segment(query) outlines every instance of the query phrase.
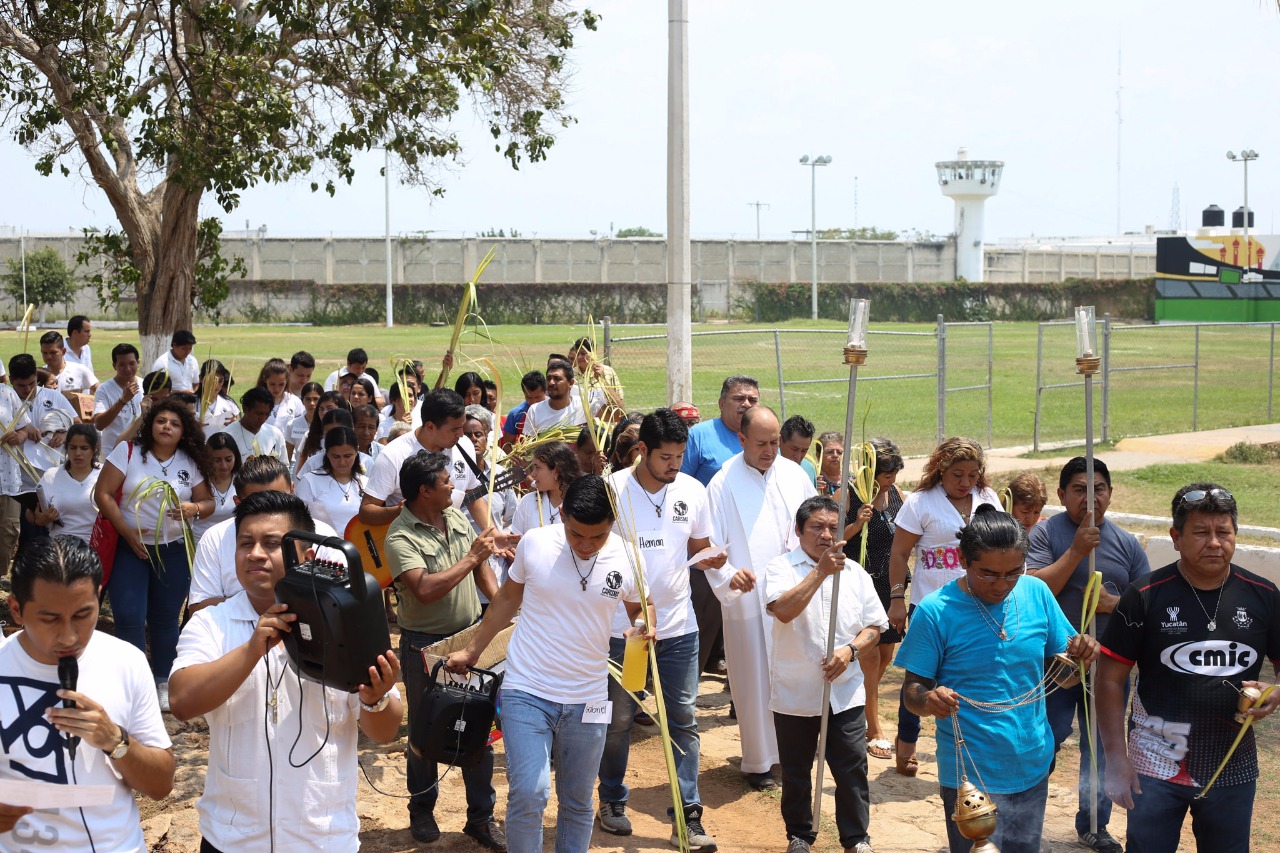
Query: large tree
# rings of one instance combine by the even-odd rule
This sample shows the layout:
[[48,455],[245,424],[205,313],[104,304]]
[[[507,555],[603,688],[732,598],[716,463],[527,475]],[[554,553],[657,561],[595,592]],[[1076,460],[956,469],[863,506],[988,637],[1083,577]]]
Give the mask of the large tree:
[[473,103],[495,139],[495,148],[515,165],[545,157],[554,129],[568,121],[562,98],[566,60],[577,26],[595,27],[592,13],[573,11],[561,0],[56,0],[0,0],[0,117],[18,142],[39,154],[35,167],[44,174],[82,172],[103,191],[119,222],[119,231],[97,234],[91,245],[106,256],[104,287],[136,290],[140,332],[149,358],[163,349],[172,330],[190,326],[194,307],[213,307],[222,295],[218,265],[198,267],[216,255],[217,221],[200,221],[199,205],[207,192],[229,213],[247,187],[311,174],[313,190],[335,191],[337,183],[352,180],[355,153],[384,145],[398,156],[406,180],[431,186],[432,165],[461,151],[451,120],[466,103]]

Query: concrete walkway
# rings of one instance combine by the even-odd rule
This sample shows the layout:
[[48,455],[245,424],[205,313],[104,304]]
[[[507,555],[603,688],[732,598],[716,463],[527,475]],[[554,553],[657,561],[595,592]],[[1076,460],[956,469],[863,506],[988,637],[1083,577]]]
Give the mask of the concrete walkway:
[[[1104,451],[1107,464],[1111,471],[1135,470],[1156,464],[1200,462],[1212,459],[1240,441],[1261,444],[1280,441],[1280,423],[1273,424],[1122,439],[1115,447]],[[1021,454],[1032,451],[1030,446],[991,449],[987,455],[987,470],[989,474],[1000,474],[1031,468],[1060,468],[1075,454],[1036,458],[1022,458]],[[907,459],[902,479],[912,481],[920,479],[926,459],[922,458]]]

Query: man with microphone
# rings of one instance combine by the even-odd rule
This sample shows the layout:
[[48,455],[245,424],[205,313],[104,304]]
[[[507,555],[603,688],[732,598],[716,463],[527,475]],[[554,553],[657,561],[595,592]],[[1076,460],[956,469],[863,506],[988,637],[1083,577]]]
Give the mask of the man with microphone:
[[0,780],[24,783],[49,783],[70,786],[65,799],[73,798],[77,786],[112,786],[115,790],[108,805],[35,810],[19,804],[0,804],[0,851],[46,849],[72,853],[99,851],[146,851],[134,791],[156,800],[164,799],[173,787],[175,764],[147,662],[142,652],[115,637],[95,631],[102,571],[98,555],[81,539],[62,535],[34,540],[23,547],[13,563],[9,609],[23,630],[0,646]]

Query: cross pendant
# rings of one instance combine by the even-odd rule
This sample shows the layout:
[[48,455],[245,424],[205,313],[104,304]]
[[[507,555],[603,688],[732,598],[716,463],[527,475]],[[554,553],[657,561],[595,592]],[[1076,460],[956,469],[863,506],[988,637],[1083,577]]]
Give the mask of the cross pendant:
[[655,507],[655,515],[659,518],[661,518],[662,511],[661,506],[657,506],[659,507]]
[[277,708],[278,704],[277,695],[274,690],[269,705],[271,706],[272,722],[274,724],[278,723],[278,710]]
[[1006,633],[1002,628],[999,633],[999,638],[1002,640],[1007,640],[1008,638]]
[[582,590],[586,592],[587,584],[587,578],[580,578],[580,582]]

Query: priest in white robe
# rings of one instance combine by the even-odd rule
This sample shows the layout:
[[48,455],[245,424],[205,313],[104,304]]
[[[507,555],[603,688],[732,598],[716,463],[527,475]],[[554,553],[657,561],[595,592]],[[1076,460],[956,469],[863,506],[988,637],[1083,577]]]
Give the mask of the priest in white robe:
[[741,769],[752,786],[760,790],[777,786],[770,772],[779,755],[769,704],[770,693],[769,658],[770,635],[764,600],[758,587],[744,593],[730,590],[728,581],[735,570],[749,569],[759,578],[770,561],[796,547],[795,516],[800,503],[817,493],[813,484],[801,467],[780,455],[780,425],[776,414],[766,406],[757,406],[743,413],[739,436],[744,451],[728,460],[708,485],[708,498],[712,514],[713,541],[729,545],[728,563],[719,573],[720,583],[708,571],[708,578],[723,604],[724,624],[723,629],[730,686],[736,710],[742,748]]

